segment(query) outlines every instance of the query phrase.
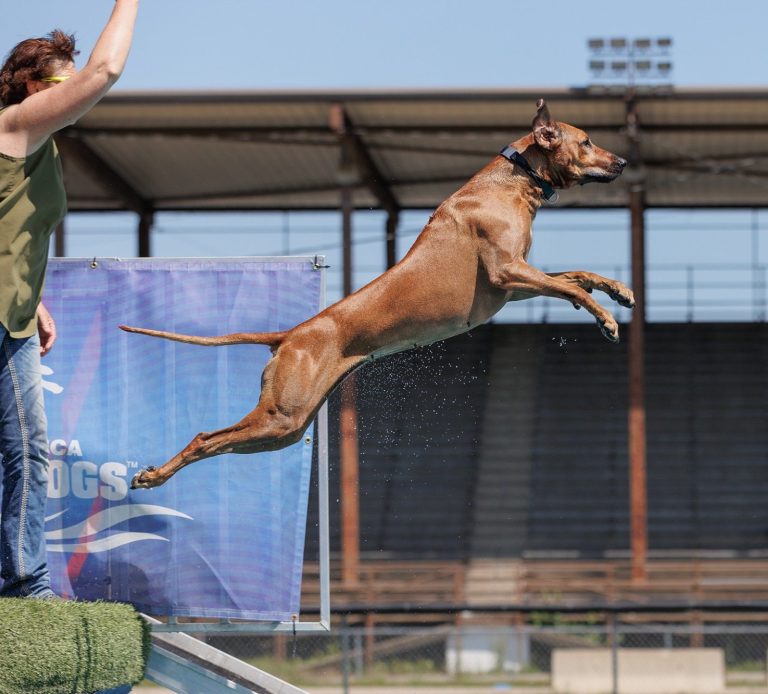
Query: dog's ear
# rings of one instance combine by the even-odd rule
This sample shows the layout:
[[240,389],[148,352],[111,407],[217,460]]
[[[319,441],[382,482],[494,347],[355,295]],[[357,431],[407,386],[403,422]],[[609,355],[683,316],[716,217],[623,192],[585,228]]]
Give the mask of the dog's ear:
[[532,126],[535,143],[546,150],[552,150],[558,147],[562,142],[562,132],[557,123],[552,120],[548,108],[544,99],[539,99],[537,103],[537,113],[533,121]]

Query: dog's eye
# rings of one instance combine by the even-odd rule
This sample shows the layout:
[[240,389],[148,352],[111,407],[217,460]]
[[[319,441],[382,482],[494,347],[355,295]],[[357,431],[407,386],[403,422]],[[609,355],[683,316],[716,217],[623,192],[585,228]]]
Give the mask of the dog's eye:
[[586,148],[591,148],[592,146],[592,144],[589,138],[588,138],[581,142],[581,145]]

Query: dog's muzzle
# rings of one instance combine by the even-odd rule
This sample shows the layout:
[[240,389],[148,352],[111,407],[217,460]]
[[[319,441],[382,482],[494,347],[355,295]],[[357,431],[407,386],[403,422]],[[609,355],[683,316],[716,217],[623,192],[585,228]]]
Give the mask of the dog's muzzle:
[[622,173],[628,162],[624,159],[619,157],[614,157],[610,165],[605,169],[591,170],[579,181],[579,185],[583,185],[592,182],[600,182],[605,183],[613,181]]

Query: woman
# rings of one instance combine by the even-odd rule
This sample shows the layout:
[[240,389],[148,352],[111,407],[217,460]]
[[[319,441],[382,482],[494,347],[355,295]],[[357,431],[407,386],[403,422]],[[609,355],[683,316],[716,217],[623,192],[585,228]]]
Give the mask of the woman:
[[41,302],[50,236],[67,209],[60,162],[52,135],[88,112],[120,77],[129,52],[139,0],[116,0],[113,11],[85,66],[79,72],[74,67],[75,39],[57,30],[46,37],[24,40],[11,51],[0,71],[0,287],[0,448],[3,489],[0,534],[0,575],[3,581],[0,597],[53,597],[46,557],[44,530],[48,459],[46,420],[43,403],[40,357],[50,350],[57,336],[54,321]]

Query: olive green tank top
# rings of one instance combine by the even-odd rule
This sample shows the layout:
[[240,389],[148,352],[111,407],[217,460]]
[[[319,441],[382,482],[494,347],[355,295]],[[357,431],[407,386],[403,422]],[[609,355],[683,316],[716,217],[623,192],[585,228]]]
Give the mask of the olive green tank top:
[[0,153],[0,321],[12,337],[20,338],[32,336],[36,329],[36,311],[42,295],[48,258],[50,235],[66,213],[66,197],[59,154],[53,139],[49,138],[37,151],[24,158],[11,157]]

